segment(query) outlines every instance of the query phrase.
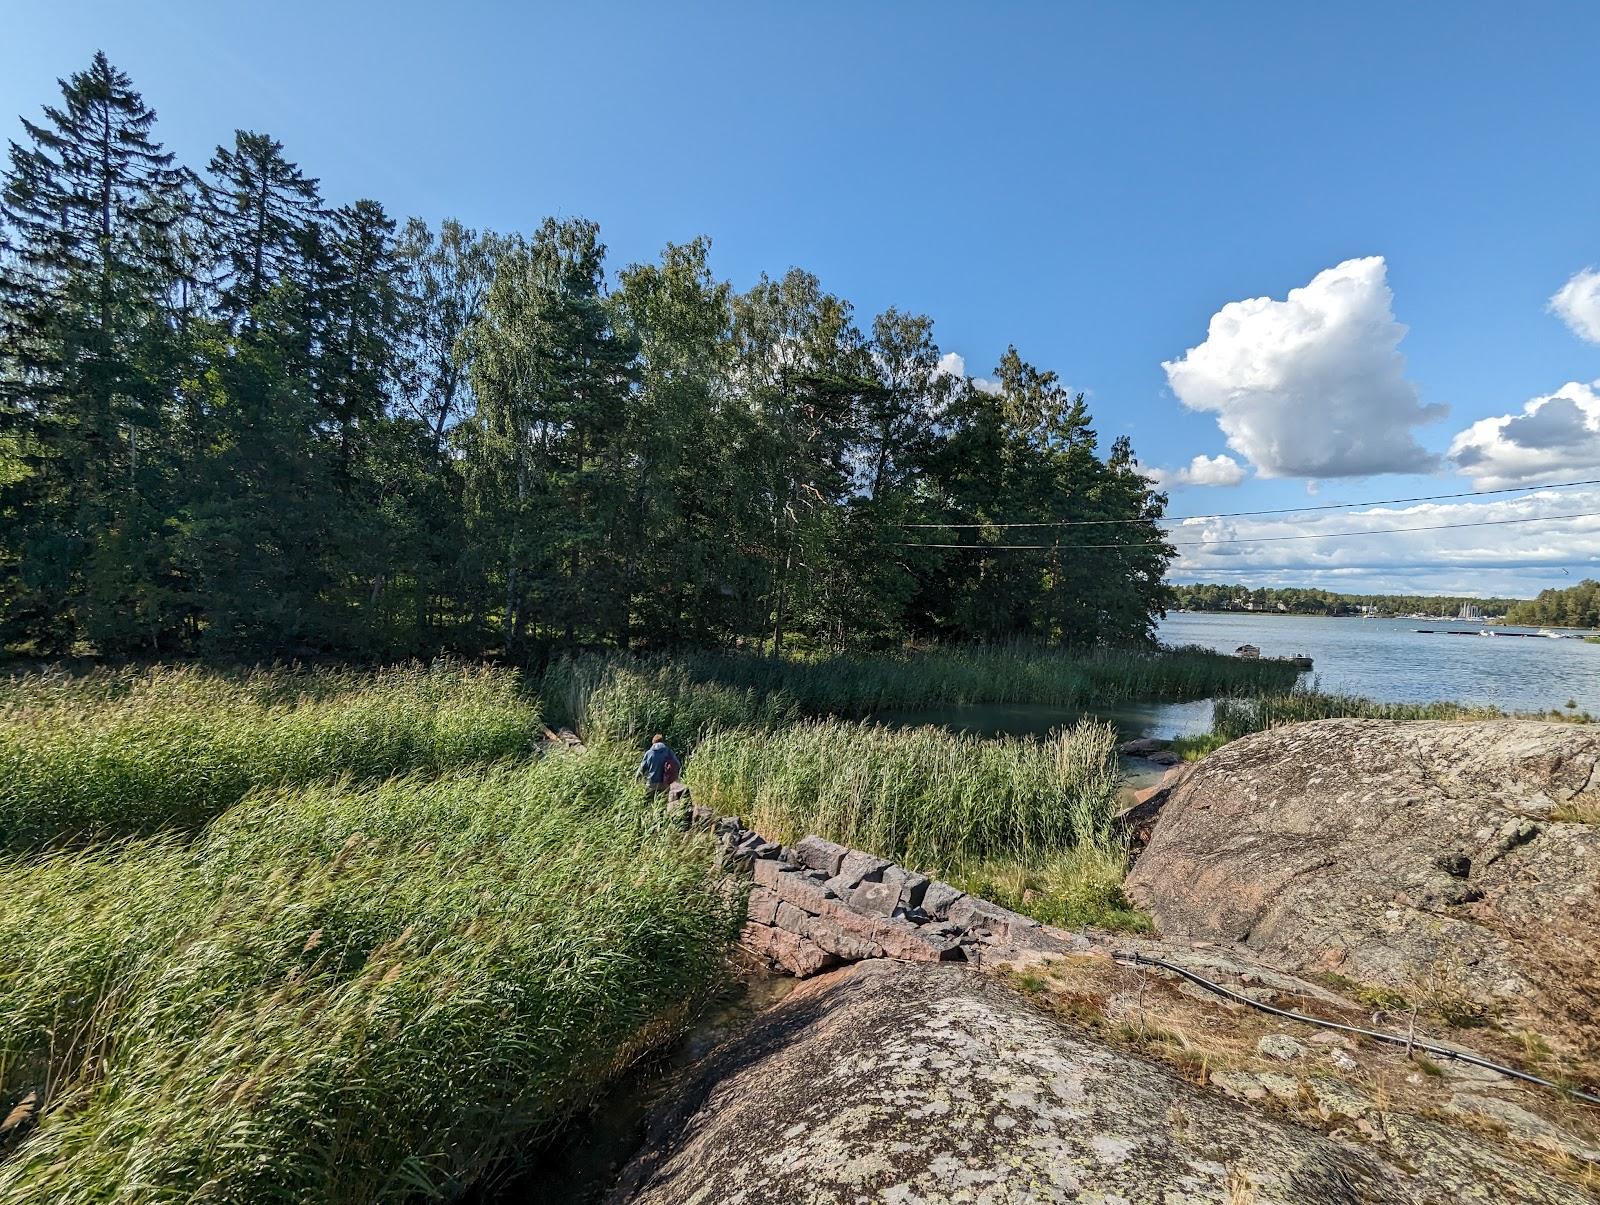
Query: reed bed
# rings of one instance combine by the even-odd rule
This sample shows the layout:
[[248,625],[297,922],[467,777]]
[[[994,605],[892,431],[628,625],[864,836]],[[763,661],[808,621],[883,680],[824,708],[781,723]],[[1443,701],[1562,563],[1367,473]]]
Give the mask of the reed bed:
[[333,779],[341,775],[368,781],[415,769],[437,770],[529,753],[543,736],[538,701],[526,695],[518,672],[441,664],[371,672],[218,674],[194,669],[167,669],[70,677],[43,675],[11,680],[0,696],[0,849],[21,849],[171,829],[194,829],[258,787]]
[[1294,684],[1299,672],[1282,662],[1238,659],[1198,648],[1078,652],[1019,645],[782,660],[743,653],[691,653],[633,658],[591,656],[559,660],[546,672],[542,690],[546,713],[573,724],[589,740],[639,741],[661,731],[676,748],[689,749],[713,730],[742,726],[778,728],[805,716],[868,717],[883,712],[962,704],[1041,704],[1076,709],[1130,700],[1179,700],[1281,691]]
[[0,1199],[21,1203],[203,1199],[214,1202],[432,1200],[452,1198],[578,1108],[651,1044],[672,1038],[719,982],[743,902],[719,880],[709,838],[684,835],[642,802],[623,759],[600,751],[531,763],[394,779],[366,790],[340,784],[257,792],[186,843],[170,834],[0,864],[7,895],[0,917],[0,1116],[34,1095],[23,1123],[0,1141]]
[[719,811],[737,813],[766,837],[789,842],[810,832],[891,858],[928,873],[940,873],[965,862],[990,856],[1030,860],[1100,839],[1108,829],[1118,783],[1114,732],[1102,724],[1082,723],[1047,740],[1019,739],[987,740],[930,727],[906,729],[838,720],[801,722],[776,731],[736,730],[713,732],[686,763],[685,776],[699,801]]
[[776,728],[801,719],[799,704],[782,692],[751,686],[728,685],[696,675],[679,660],[653,657],[636,660],[592,657],[557,661],[547,670],[543,685],[544,706],[551,714],[568,718],[589,742],[645,742],[653,733],[661,732],[676,749],[690,749],[714,729],[747,726]]
[[1218,700],[1213,711],[1212,737],[1215,744],[1225,743],[1245,735],[1284,725],[1333,718],[1365,718],[1391,720],[1470,720],[1503,718],[1506,713],[1491,707],[1442,702],[1418,704],[1377,702],[1360,696],[1329,694],[1306,690],[1271,694],[1250,698]]
[[752,689],[763,695],[780,693],[807,713],[862,717],[883,711],[956,704],[1035,703],[1077,708],[1135,699],[1173,701],[1288,690],[1299,677],[1299,671],[1282,661],[1240,659],[1200,648],[1062,650],[1029,645],[1001,645],[785,660],[733,654],[692,654],[676,660],[692,679]]

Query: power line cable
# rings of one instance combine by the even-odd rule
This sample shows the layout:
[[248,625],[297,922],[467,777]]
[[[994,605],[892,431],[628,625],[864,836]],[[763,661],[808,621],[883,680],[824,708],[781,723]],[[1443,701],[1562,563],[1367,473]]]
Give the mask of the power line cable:
[[[1308,506],[1179,516],[1164,516],[1154,522],[1173,523],[1195,520],[1267,516],[1272,515],[1294,514],[1431,501],[1438,501],[1600,485],[1600,478],[1578,481],[1532,485],[1358,502],[1332,503]],[[946,529],[1061,527],[1110,525],[1152,522],[1142,518],[1109,518],[1099,519],[973,523],[902,523],[903,528]]]
[[954,550],[1054,550],[1065,551],[1140,548],[1205,546],[1338,538],[1533,523],[1600,517],[1598,512],[1528,517],[1341,532],[1305,533],[1290,535],[1170,541],[1138,541],[1096,544],[958,544],[903,542],[900,547]]

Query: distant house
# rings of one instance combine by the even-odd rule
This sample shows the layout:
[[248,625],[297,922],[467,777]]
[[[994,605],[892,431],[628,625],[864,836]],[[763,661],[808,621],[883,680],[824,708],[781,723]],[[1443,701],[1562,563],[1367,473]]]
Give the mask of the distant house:
[[1236,648],[1235,655],[1245,659],[1258,659],[1260,655],[1259,647],[1251,644],[1244,644]]

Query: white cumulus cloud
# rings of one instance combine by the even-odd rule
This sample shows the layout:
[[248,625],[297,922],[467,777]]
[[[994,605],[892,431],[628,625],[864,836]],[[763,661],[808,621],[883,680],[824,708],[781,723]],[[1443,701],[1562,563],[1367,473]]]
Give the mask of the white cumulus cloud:
[[1209,457],[1202,454],[1194,457],[1186,467],[1173,470],[1153,468],[1146,471],[1146,476],[1162,488],[1185,486],[1236,486],[1244,480],[1246,475],[1244,468],[1233,458],[1225,454]]
[[[966,378],[965,358],[957,352],[946,352],[941,355],[935,370],[937,374],[948,376],[958,380]],[[974,376],[971,381],[975,389],[995,396],[1003,391],[1000,385],[996,380]]]
[[1458,470],[1472,478],[1476,488],[1491,489],[1520,484],[1545,482],[1600,472],[1600,382],[1569,382],[1551,394],[1535,397],[1524,404],[1521,413],[1489,417],[1474,423],[1454,437],[1448,456]]
[[1215,413],[1231,448],[1250,462],[1261,476],[1327,478],[1430,470],[1438,460],[1415,440],[1411,428],[1444,415],[1446,407],[1421,404],[1416,387],[1404,378],[1404,359],[1397,347],[1407,331],[1394,317],[1383,257],[1352,259],[1319,273],[1308,285],[1290,291],[1284,301],[1260,297],[1228,303],[1211,318],[1205,342],[1163,365],[1174,393],[1190,409]]
[[1600,271],[1592,267],[1577,271],[1550,300],[1548,308],[1562,320],[1580,339],[1600,345]]

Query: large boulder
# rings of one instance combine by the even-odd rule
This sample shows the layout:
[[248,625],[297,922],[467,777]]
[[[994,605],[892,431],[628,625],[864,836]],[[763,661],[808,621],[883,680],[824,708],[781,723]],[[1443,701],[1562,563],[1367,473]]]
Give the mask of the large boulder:
[[610,1200],[655,1205],[844,1205],[857,1202],[944,1203],[1149,1202],[1353,1205],[1471,1200],[1579,1205],[1587,1197],[1546,1172],[1516,1161],[1469,1133],[1450,1131],[1426,1119],[1393,1116],[1382,1141],[1369,1146],[1335,1138],[1196,1083],[1044,1014],[1005,984],[969,967],[876,962],[810,981],[742,1036],[719,1048],[653,1121],[644,1153],[628,1167]]
[[1481,1013],[1534,1028],[1559,1045],[1590,1054],[1600,1049],[1600,925],[1600,828],[1568,819],[1600,807],[1600,727],[1530,721],[1436,722],[1329,720],[1281,728],[1237,740],[1205,759],[1167,796],[1149,841],[1125,882],[1128,895],[1151,913],[1164,937],[1239,943],[1286,970],[1330,972],[1359,984],[1382,985],[1424,1009],[1447,1015]]

